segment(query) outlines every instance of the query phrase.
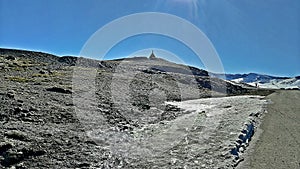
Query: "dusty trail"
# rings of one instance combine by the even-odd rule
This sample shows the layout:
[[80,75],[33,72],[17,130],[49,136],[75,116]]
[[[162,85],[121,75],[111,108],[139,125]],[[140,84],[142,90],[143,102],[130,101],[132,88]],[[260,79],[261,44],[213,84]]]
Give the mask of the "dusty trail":
[[300,126],[299,119],[300,121],[300,91],[278,91],[268,96],[267,98],[272,100],[273,104],[268,105],[268,112],[263,119],[262,125],[260,127],[262,131],[261,135],[258,139],[253,147],[253,149],[249,154],[245,161],[237,168],[250,169],[282,169],[286,168],[291,169],[300,169],[300,136],[299,132]]

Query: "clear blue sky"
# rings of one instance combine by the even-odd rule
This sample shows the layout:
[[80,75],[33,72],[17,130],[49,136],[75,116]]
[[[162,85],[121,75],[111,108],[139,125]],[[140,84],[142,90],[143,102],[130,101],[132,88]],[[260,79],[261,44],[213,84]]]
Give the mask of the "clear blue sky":
[[[60,55],[78,55],[81,49],[90,36],[100,28],[113,20],[123,16],[139,12],[161,12],[176,15],[187,20],[195,25],[204,32],[213,44],[220,57],[226,72],[231,73],[241,73],[254,72],[285,76],[291,76],[300,75],[300,0],[294,0],[180,0],[58,0],[0,0],[0,47],[17,48],[42,51]],[[177,55],[186,63],[202,67],[195,59],[194,53],[186,46],[175,40],[166,37],[148,34],[143,36],[136,36],[123,41],[113,48],[107,57],[112,58],[126,56],[136,51],[148,48],[160,48],[171,52]]]

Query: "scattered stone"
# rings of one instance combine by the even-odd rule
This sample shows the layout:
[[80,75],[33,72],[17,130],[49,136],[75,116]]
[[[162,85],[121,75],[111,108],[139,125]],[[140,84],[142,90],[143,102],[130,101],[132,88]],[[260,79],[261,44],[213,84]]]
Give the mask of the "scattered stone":
[[171,162],[172,165],[176,164],[177,161],[179,161],[175,158],[173,158],[172,157]]
[[26,169],[27,168],[22,161],[21,163],[20,163],[16,165],[16,169]]
[[252,113],[248,116],[252,116],[259,117],[260,113],[261,112],[255,112],[257,113]]
[[15,97],[15,92],[12,90],[11,90],[7,92],[6,96],[11,99],[14,99]]
[[52,92],[62,93],[67,94],[72,94],[72,91],[67,89],[65,89],[58,87],[51,87],[53,88],[48,88],[45,90]]
[[198,113],[200,114],[205,114],[205,111],[201,111],[201,112]]
[[243,153],[245,149],[242,147],[240,147],[239,150],[239,152]]
[[226,105],[228,106],[224,106],[224,108],[231,108],[233,106],[230,105]]
[[46,154],[46,151],[44,150],[36,150],[24,148],[23,147],[22,152],[23,152],[25,157],[36,156],[40,156]]
[[32,85],[41,85],[43,83],[39,82],[37,82]]
[[23,152],[19,152],[11,150],[9,150],[3,154],[4,160],[2,161],[1,162],[2,165],[6,167],[8,167],[17,163],[23,160],[24,159],[24,155]]
[[85,162],[78,164],[78,166],[79,168],[90,167],[90,164],[86,162]]
[[5,133],[4,136],[6,136],[7,138],[23,141],[28,141],[27,136],[27,134],[20,131],[9,131]]
[[14,146],[10,143],[8,142],[2,142],[4,143],[0,143],[0,155],[7,151],[8,150]]
[[9,60],[16,60],[16,58],[12,56],[7,56],[6,59]]
[[25,101],[18,99],[17,102],[22,103]]
[[23,148],[22,150],[9,150],[4,153],[3,154],[4,159],[1,162],[2,165],[6,167],[8,167],[18,163],[22,161],[31,157],[44,155],[46,152],[43,150],[35,150]]
[[29,111],[29,110],[21,108],[22,107],[16,107],[14,108],[14,112],[15,114],[24,113],[28,113]]
[[84,142],[87,144],[96,145],[98,144],[96,142],[91,140],[88,140]]
[[39,111],[39,109],[34,107],[30,107],[29,110],[30,111]]
[[74,104],[72,103],[66,103],[66,106],[74,106]]
[[104,68],[105,67],[100,61],[99,66],[99,68]]
[[46,74],[47,72],[43,70],[40,70],[39,73],[42,74]]
[[237,167],[240,162],[244,161],[244,158],[240,158],[236,160],[235,159],[233,166],[233,167]]

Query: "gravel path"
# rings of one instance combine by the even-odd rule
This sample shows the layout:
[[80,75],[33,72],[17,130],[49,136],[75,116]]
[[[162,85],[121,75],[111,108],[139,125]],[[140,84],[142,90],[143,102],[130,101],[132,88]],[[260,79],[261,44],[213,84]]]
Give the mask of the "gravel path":
[[300,121],[300,106],[299,102],[300,98],[300,91],[279,91],[272,94],[267,97],[274,103],[268,106],[268,112],[264,118],[261,126],[262,132],[261,136],[257,139],[256,144],[252,148],[254,149],[249,154],[245,161],[237,168],[250,169],[281,169],[285,168],[292,169],[300,169],[300,136],[299,132],[300,126],[299,119]]

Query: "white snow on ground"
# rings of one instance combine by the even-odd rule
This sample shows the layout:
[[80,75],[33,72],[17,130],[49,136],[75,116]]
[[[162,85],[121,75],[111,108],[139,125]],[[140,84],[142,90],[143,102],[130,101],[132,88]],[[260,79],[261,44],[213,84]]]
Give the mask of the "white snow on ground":
[[249,88],[247,89],[251,88],[250,89],[256,88],[256,87],[249,85],[246,83],[240,82],[236,82],[229,80],[223,80],[231,84],[245,88]]
[[[239,137],[249,134],[240,132],[247,130],[247,124],[255,124],[264,106],[267,102],[260,96],[232,96],[234,97],[211,98],[184,101],[182,102],[166,102],[166,104],[170,104],[180,107],[184,114],[170,121],[164,121],[154,124],[149,124],[142,127],[134,129],[131,134],[110,130],[96,132],[94,136],[115,153],[124,155],[130,158],[134,158],[148,161],[152,161],[156,164],[170,164],[174,166],[185,168],[192,168],[196,166],[203,168],[233,168],[233,165],[238,163],[240,158],[237,157],[243,152],[246,147],[247,142],[242,143]],[[237,148],[235,156],[231,153],[234,148]]]
[[230,80],[237,83],[239,83],[243,82],[243,80],[245,79],[241,78],[236,78],[238,79]]
[[[236,146],[238,138],[241,134],[242,130],[247,128],[246,124],[256,123],[258,119],[253,114],[259,115],[262,111],[264,105],[268,102],[260,96],[233,96],[235,97],[212,98],[193,100],[186,101],[182,102],[166,102],[179,107],[183,109],[188,111],[200,113],[204,113],[206,115],[194,120],[193,126],[202,126],[204,127],[202,131],[197,133],[190,132],[191,135],[197,135],[197,138],[203,148],[213,152],[209,158],[213,159],[214,163],[214,168],[222,167],[230,165],[232,159],[228,157],[227,161],[217,156],[229,156],[229,151]],[[244,151],[245,147],[238,148],[239,154]],[[204,161],[209,157],[204,157],[204,159],[198,159]],[[215,149],[216,146],[219,149]]]
[[300,89],[300,80],[295,78],[291,78],[289,79],[280,80],[276,79],[272,80],[268,83],[262,83],[256,82],[248,83],[249,85],[254,86],[255,86],[255,83],[258,83],[258,87],[261,88],[278,89],[282,88],[287,89],[294,89],[292,88]]

